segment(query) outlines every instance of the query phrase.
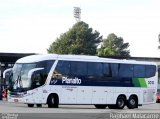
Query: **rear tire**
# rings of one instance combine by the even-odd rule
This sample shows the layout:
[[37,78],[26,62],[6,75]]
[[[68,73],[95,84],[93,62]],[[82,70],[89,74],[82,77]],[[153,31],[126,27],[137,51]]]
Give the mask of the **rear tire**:
[[34,107],[34,104],[27,104],[29,108],[30,107]]
[[107,106],[108,105],[93,105],[98,109],[105,109]]
[[58,108],[59,101],[57,96],[55,95],[50,95],[48,98],[48,107],[51,108]]
[[125,107],[126,103],[126,99],[122,96],[121,96],[117,98],[116,105],[117,109],[123,109]]
[[138,100],[133,96],[132,96],[128,99],[127,103],[127,107],[130,109],[133,109],[138,107]]

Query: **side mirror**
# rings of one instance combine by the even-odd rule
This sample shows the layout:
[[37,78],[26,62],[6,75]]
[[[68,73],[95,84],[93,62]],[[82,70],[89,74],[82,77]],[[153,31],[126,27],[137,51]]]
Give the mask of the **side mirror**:
[[12,71],[12,68],[11,68],[4,70],[3,74],[3,78],[4,80],[6,76],[6,72],[7,73]]
[[28,73],[28,78],[31,78],[32,74],[36,71],[43,70],[45,68],[33,68],[35,69],[31,69]]
[[13,89],[13,85],[12,78],[11,78],[13,75],[12,68],[11,68],[4,70],[3,75],[3,80],[6,80],[4,82],[6,83],[7,87],[8,90],[12,91]]

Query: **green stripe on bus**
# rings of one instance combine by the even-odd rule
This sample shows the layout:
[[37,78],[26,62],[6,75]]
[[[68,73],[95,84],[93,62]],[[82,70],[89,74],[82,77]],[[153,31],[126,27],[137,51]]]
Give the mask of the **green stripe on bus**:
[[147,85],[144,78],[133,78],[132,80],[135,87],[147,87]]
[[132,81],[134,85],[134,87],[140,87],[140,84],[137,78],[132,78]]

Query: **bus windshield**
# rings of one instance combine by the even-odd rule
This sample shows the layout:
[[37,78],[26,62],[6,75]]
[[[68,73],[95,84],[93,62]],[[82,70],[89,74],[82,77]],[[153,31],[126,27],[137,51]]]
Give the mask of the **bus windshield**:
[[34,64],[15,64],[13,68],[13,74],[12,81],[14,82],[13,87],[13,89],[22,88],[30,88],[31,86],[31,79],[28,78],[28,72],[32,69],[36,67],[36,63],[32,63]]
[[[11,79],[10,79],[12,83],[12,87],[14,91],[22,91],[32,89],[40,86],[44,84],[45,82],[51,67],[52,66],[54,61],[40,61],[42,62],[28,63],[16,63],[13,68],[12,71],[13,73]],[[33,69],[35,69],[36,68],[43,68],[43,70],[33,72],[32,77],[30,77],[28,76],[29,72]]]

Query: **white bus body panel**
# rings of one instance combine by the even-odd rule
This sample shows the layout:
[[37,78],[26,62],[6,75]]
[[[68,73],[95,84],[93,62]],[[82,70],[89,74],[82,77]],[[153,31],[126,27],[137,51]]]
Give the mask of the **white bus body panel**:
[[77,104],[91,104],[92,102],[91,103],[92,97],[92,87],[82,86],[78,86],[77,97]]

